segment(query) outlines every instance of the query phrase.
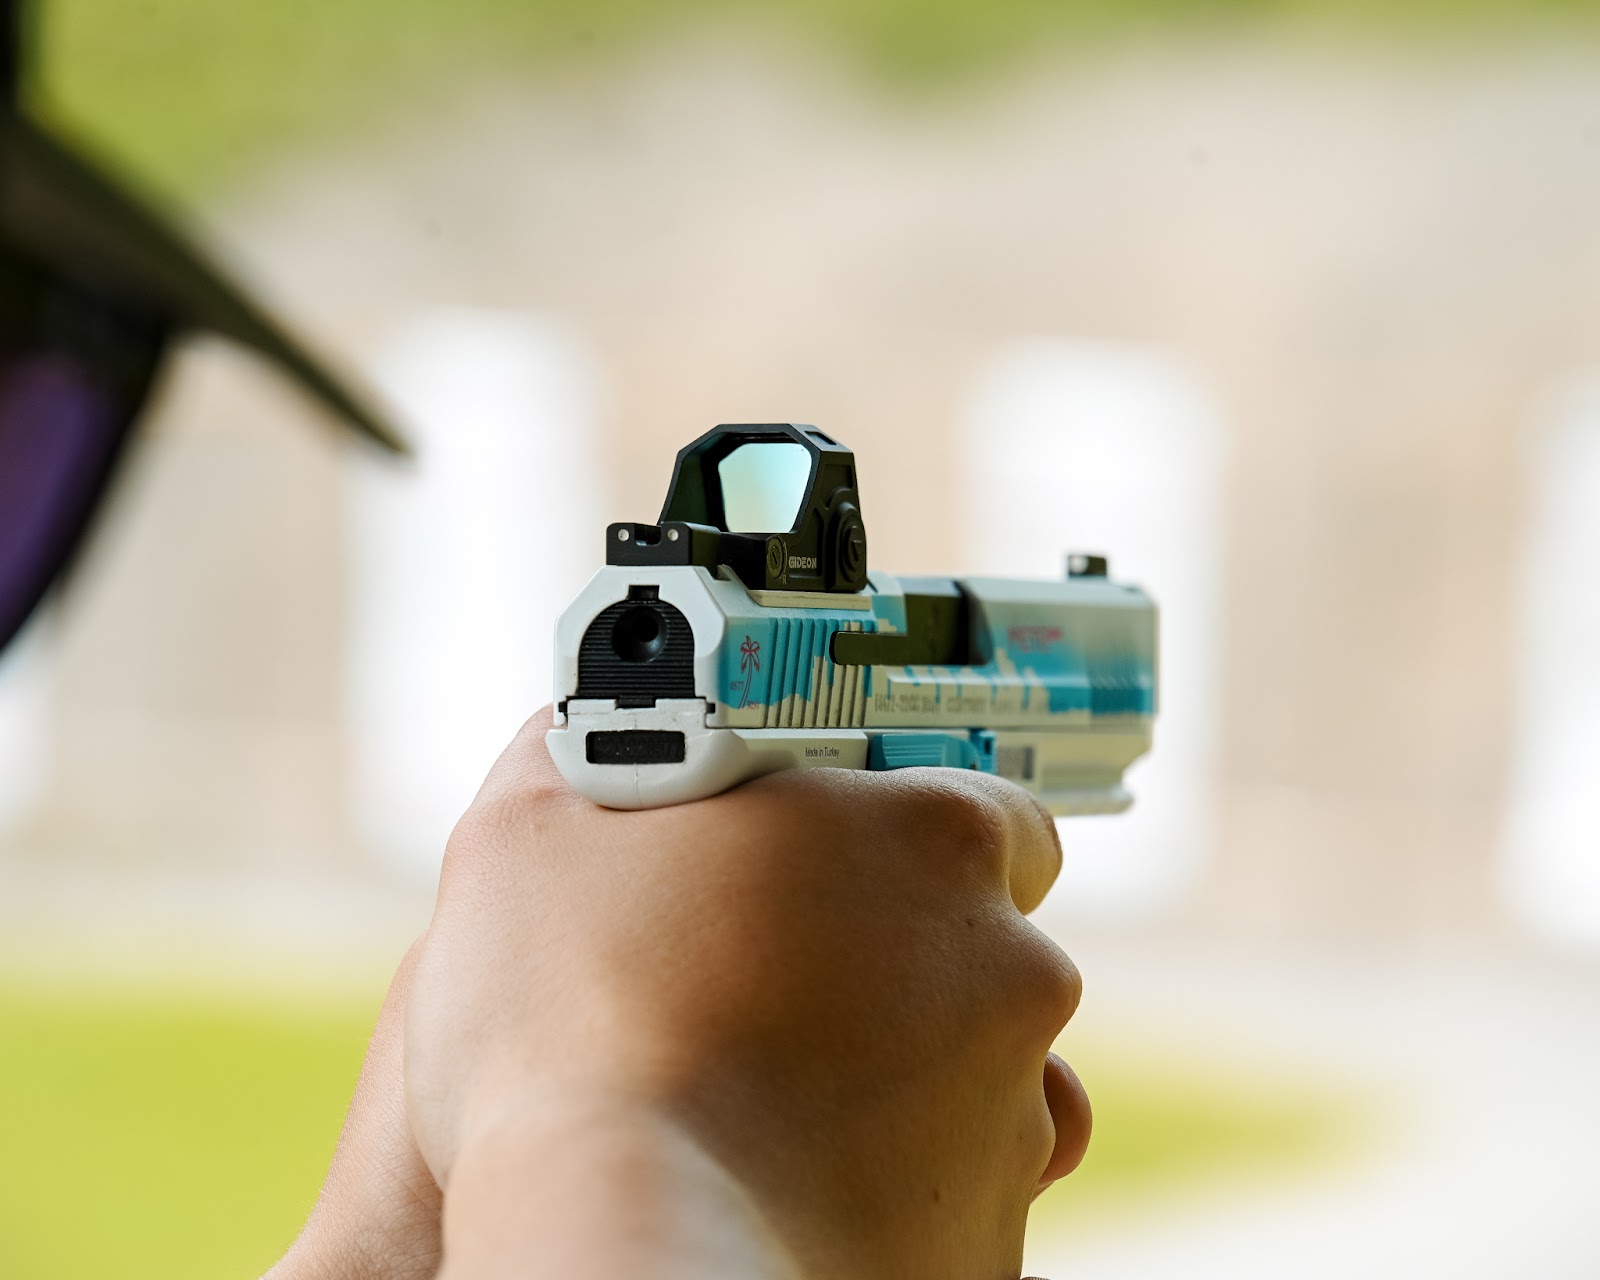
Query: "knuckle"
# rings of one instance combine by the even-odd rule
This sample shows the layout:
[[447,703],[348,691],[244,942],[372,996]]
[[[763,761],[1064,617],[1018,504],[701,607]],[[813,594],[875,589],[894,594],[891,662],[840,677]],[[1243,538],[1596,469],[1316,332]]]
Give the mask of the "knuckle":
[[990,796],[978,789],[941,782],[918,795],[914,801],[926,832],[961,865],[977,865],[994,872],[1003,872],[1006,858],[1007,826],[1003,812]]
[[530,750],[519,750],[520,738],[503,755],[474,798],[468,812],[483,811],[508,825],[537,818],[541,811],[558,807],[561,801],[575,796],[562,777],[549,763],[542,736],[533,740]]
[[1026,1001],[1030,1011],[1053,1039],[1067,1024],[1076,1012],[1082,997],[1082,980],[1078,968],[1062,948],[1030,923],[1023,922],[1028,942],[1027,978],[1025,983]]

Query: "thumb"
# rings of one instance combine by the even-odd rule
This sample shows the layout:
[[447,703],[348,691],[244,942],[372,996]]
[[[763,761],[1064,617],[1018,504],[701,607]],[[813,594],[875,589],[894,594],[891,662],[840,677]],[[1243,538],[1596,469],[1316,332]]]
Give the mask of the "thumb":
[[420,1155],[407,1124],[402,1073],[403,1026],[406,1002],[420,947],[415,943],[399,966],[382,1007],[326,1181],[302,1235],[266,1280],[295,1280],[299,1277],[330,1274],[330,1268],[358,1268],[398,1280],[424,1280],[435,1275],[440,1259],[441,1194]]

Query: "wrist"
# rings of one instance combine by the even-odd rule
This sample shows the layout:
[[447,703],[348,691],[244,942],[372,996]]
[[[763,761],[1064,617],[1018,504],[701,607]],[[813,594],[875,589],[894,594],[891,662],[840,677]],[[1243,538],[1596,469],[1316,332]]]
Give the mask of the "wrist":
[[471,1118],[445,1191],[443,1280],[490,1280],[494,1277],[638,1277],[761,1280],[797,1280],[798,1273],[744,1189],[672,1120],[651,1107],[623,1097],[550,1088],[506,1096]]

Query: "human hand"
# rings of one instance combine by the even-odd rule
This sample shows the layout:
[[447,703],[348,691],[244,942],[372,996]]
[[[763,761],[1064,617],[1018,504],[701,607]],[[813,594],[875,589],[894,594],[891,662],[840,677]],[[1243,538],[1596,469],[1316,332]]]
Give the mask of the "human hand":
[[421,943],[408,950],[388,988],[323,1189],[301,1234],[284,1258],[265,1276],[267,1280],[431,1280],[439,1267],[441,1193],[415,1145],[407,1122],[402,1071],[405,1006]]
[[[1089,1108],[1075,1077],[1047,1051],[1078,1003],[1079,977],[1067,957],[1024,919],[1055,878],[1061,856],[1052,821],[1022,790],[991,776],[942,770],[792,772],[757,780],[711,800],[649,812],[603,811],[569,791],[548,757],[548,711],[531,721],[502,756],[449,842],[436,909],[408,998],[405,1074],[411,1124],[427,1164],[446,1191],[446,1274],[458,1253],[450,1222],[459,1187],[490,1188],[534,1145],[539,1169],[554,1170],[608,1116],[635,1172],[698,1168],[730,1211],[767,1226],[806,1276],[987,1279],[1018,1274],[1027,1207],[1038,1190],[1076,1165],[1088,1138]],[[566,1192],[607,1164],[603,1160],[516,1201],[525,1220],[558,1199],[568,1206],[520,1237],[534,1246],[579,1210]]]

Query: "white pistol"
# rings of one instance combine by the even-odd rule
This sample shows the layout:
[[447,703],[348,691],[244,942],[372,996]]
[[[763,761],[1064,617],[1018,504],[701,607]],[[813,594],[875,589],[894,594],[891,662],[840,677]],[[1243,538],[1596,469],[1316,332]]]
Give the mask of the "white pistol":
[[1059,582],[990,578],[897,578],[870,571],[853,453],[813,427],[794,424],[720,425],[679,452],[666,502],[657,524],[613,524],[608,528],[606,562],[559,619],[550,752],[572,787],[598,804],[622,810],[664,806],[711,796],[754,776],[789,768],[885,769],[940,766],[991,771],[1029,789],[1057,816],[1121,812],[1131,803],[1122,772],[1149,748],[1157,695],[1157,611],[1142,589],[1109,580],[1103,556],[1072,555]]

